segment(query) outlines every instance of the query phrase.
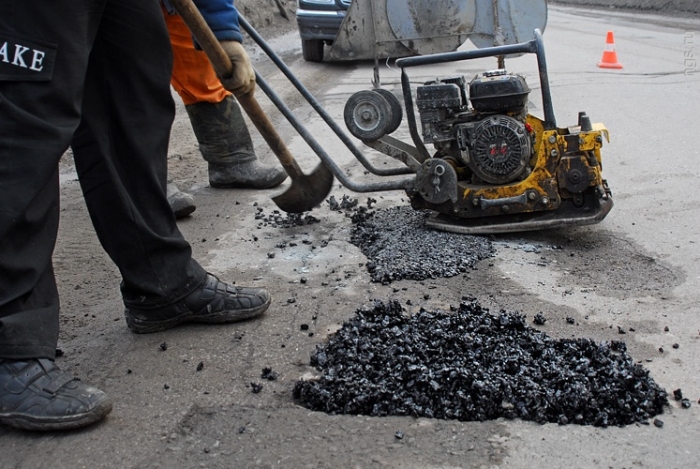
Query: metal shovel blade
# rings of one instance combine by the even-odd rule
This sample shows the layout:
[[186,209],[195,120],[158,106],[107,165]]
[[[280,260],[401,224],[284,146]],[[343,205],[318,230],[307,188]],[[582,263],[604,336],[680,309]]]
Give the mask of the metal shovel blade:
[[301,213],[309,211],[321,204],[331,191],[333,180],[333,174],[322,162],[308,175],[302,173],[297,175],[291,179],[291,184],[285,192],[272,198],[278,207],[284,211],[290,213]]

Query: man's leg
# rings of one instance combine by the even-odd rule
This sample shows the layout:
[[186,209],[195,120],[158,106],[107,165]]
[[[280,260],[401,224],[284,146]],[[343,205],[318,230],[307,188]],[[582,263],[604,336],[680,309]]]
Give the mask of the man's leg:
[[105,12],[95,44],[86,82],[82,122],[73,142],[74,158],[90,215],[102,245],[119,268],[123,278],[122,288],[127,324],[133,331],[144,333],[167,329],[183,322],[231,322],[259,315],[270,305],[270,296],[265,290],[228,285],[207,273],[191,258],[191,248],[178,229],[166,198],[167,148],[175,107],[170,93],[171,59],[167,32],[157,3],[138,0],[108,0]]
[[265,189],[279,186],[286,178],[286,174],[281,166],[263,166],[258,160],[255,153],[252,140],[239,105],[230,93],[224,89],[217,77],[205,53],[194,48],[191,34],[181,17],[165,13],[166,21],[173,51],[174,63],[171,83],[184,102],[203,157],[209,164],[209,179],[212,187],[225,188],[252,188]]
[[0,44],[6,44],[4,51],[13,57],[0,61],[0,422],[19,428],[45,430],[72,428],[95,422],[110,412],[112,404],[105,394],[61,371],[53,362],[58,336],[59,303],[51,260],[56,238],[59,215],[58,161],[68,146],[79,121],[81,92],[91,44],[101,16],[104,2],[89,0],[62,2],[60,8],[50,8],[41,0],[7,0],[0,3]]
[[146,304],[168,303],[190,292],[205,280],[206,273],[191,257],[191,248],[178,229],[166,199],[167,150],[175,109],[169,86],[172,64],[167,33],[157,2],[145,2],[138,0],[108,0],[94,47],[85,87],[83,118],[72,143],[76,168],[89,212],[100,242],[120,270],[123,278],[122,290],[125,301]]
[[[59,9],[47,8],[42,0],[10,0],[0,2],[0,35],[8,50],[26,50],[22,57],[8,62],[0,61],[0,358],[54,358],[58,329],[58,299],[51,262],[57,233],[59,214],[58,162],[68,146],[80,119],[81,93],[92,39],[99,23],[103,2],[86,0],[69,1]],[[44,58],[33,67],[41,70],[34,72],[28,68],[35,56]]]

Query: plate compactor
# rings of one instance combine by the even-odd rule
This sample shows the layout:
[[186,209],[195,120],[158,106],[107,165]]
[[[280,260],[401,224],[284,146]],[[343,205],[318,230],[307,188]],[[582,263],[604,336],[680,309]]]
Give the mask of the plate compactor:
[[[599,223],[609,213],[613,204],[610,190],[602,174],[601,148],[609,133],[602,124],[592,124],[585,112],[580,112],[576,126],[557,128],[553,110],[541,33],[535,30],[535,38],[530,42],[482,49],[474,51],[445,53],[396,60],[396,65],[402,69],[402,85],[406,119],[414,145],[408,145],[390,137],[403,120],[403,107],[396,95],[381,89],[361,91],[353,95],[346,104],[344,118],[350,132],[370,147],[404,162],[416,177],[405,189],[414,209],[427,209],[435,212],[426,223],[435,229],[468,234],[500,233]],[[499,69],[482,73],[467,82],[463,76],[439,78],[417,87],[414,95],[406,70],[411,67],[493,56],[497,57],[533,52],[537,57],[544,115],[543,120],[528,112],[529,87],[524,77]],[[433,145],[434,151],[428,150],[427,145]]]

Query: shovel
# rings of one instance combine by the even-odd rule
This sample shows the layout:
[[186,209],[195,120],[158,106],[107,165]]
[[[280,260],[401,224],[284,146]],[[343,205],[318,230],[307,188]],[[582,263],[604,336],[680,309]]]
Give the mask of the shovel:
[[[235,96],[239,103],[265,140],[291,179],[291,185],[285,192],[272,198],[279,208],[288,213],[300,213],[308,211],[321,204],[331,191],[333,180],[333,174],[323,163],[319,164],[310,175],[305,175],[253,95],[249,94]],[[199,11],[191,0],[170,0],[211,62],[218,75],[222,77],[231,77],[233,69],[233,65]]]

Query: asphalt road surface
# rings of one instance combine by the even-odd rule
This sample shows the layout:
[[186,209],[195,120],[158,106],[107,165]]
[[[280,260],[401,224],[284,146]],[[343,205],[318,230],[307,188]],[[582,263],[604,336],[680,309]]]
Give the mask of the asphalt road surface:
[[[263,222],[276,208],[270,197],[280,191],[211,190],[205,168],[181,104],[173,131],[170,159],[171,177],[197,198],[198,210],[180,225],[202,264],[210,271],[241,284],[267,285],[273,295],[273,304],[261,320],[225,326],[187,326],[163,333],[136,336],[125,328],[118,288],[119,274],[100,248],[89,221],[68,154],[62,165],[62,224],[54,261],[63,303],[60,366],[111,394],[116,408],[104,422],[80,431],[39,435],[0,428],[0,467],[322,467],[363,468],[551,467],[696,468],[700,454],[700,262],[700,174],[700,134],[697,129],[700,106],[700,74],[697,63],[700,23],[696,20],[550,7],[545,40],[555,112],[560,126],[575,125],[579,110],[609,127],[612,141],[603,147],[604,174],[614,194],[615,206],[607,219],[595,226],[493,237],[497,254],[467,274],[447,279],[396,282],[390,285],[371,284],[364,256],[349,241],[352,224],[345,214],[331,211],[326,204],[312,213],[321,223],[283,229]],[[630,353],[668,393],[679,388],[694,405],[685,410],[674,400],[660,417],[665,426],[635,425],[619,428],[547,424],[510,420],[465,422],[397,417],[333,416],[307,410],[294,403],[291,390],[298,379],[313,376],[309,355],[356,310],[374,299],[399,299],[410,313],[420,308],[448,309],[470,294],[493,310],[520,311],[530,319],[540,311],[549,319],[541,329],[553,336],[626,341]],[[298,37],[290,33],[272,43],[340,124],[344,104],[354,91],[371,88],[372,63],[313,64],[302,61]],[[255,64],[353,180],[377,180],[369,176],[254,48]],[[440,76],[463,74],[468,78],[496,65],[486,60],[410,70],[414,83]],[[315,166],[317,158],[258,92],[305,171]],[[509,71],[525,74],[532,89],[532,113],[540,113],[534,57],[521,57],[506,62]],[[403,193],[355,194],[335,184],[332,195],[377,199],[376,210],[408,203]],[[608,30],[614,30],[621,70],[598,69]],[[382,66],[380,76],[384,88],[398,90],[398,72]],[[264,161],[275,159],[256,135],[257,150]],[[262,380],[261,373],[267,366],[279,375],[275,381]],[[382,165],[388,158],[368,152],[375,164]],[[408,138],[403,126],[395,135]],[[264,386],[255,394],[251,382]]]

